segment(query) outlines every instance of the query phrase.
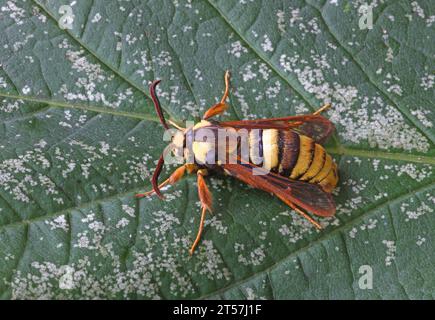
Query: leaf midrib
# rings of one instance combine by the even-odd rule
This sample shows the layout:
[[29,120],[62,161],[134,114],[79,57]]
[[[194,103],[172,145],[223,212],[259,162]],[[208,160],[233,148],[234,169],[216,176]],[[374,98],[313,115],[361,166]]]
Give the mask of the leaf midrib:
[[[60,101],[56,101],[32,96],[24,96],[16,95],[0,92],[0,97],[8,98],[12,99],[23,100],[30,102],[36,103],[45,104],[52,107],[63,108],[68,108],[81,110],[100,113],[118,116],[128,117],[143,120],[155,121],[159,121],[157,117],[147,114],[143,113],[137,113],[104,108],[102,107],[74,103],[74,104],[69,103]],[[32,114],[37,114],[43,110],[37,110]]]
[[[418,154],[414,154],[394,152],[388,152],[376,150],[361,149],[345,147],[339,144],[337,147],[325,147],[330,154],[354,157],[379,158],[389,160],[394,160],[417,163],[432,165],[435,165],[435,157]],[[53,107],[69,108],[89,111],[118,116],[129,117],[136,119],[159,122],[159,118],[146,114],[132,113],[123,111],[109,110],[99,107],[75,104],[73,105],[67,103],[43,99],[34,97],[13,95],[2,93],[0,91],[0,97],[5,97],[15,99],[24,100],[36,103],[46,104]],[[35,111],[31,114],[34,115],[46,109],[46,108]],[[6,122],[15,121],[18,119],[7,120]]]

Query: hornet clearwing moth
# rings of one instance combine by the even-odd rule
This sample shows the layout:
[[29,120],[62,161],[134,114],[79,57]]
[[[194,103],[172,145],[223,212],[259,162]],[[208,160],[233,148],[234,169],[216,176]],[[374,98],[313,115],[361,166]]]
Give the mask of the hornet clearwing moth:
[[[178,129],[171,143],[180,150],[179,155],[184,160],[183,164],[172,173],[169,178],[159,184],[158,179],[165,161],[163,153],[160,157],[151,180],[153,189],[147,193],[137,194],[137,198],[155,194],[162,198],[161,188],[167,185],[173,185],[183,177],[185,173],[197,173],[198,194],[201,204],[201,218],[198,233],[189,251],[192,255],[200,240],[203,231],[206,213],[212,211],[212,194],[207,186],[205,177],[210,173],[215,172],[229,175],[253,187],[270,193],[278,198],[320,230],[322,226],[306,212],[323,217],[334,216],[336,209],[331,193],[338,183],[337,165],[321,144],[334,132],[334,124],[320,114],[331,105],[325,105],[312,114],[277,118],[220,122],[210,119],[226,111],[228,106],[226,102],[230,90],[229,81],[230,75],[228,70],[225,74],[225,91],[221,100],[205,112],[201,122],[185,129],[170,121],[166,122],[155,90],[160,80],[154,81],[150,86],[150,93],[159,119],[165,129],[169,129],[168,123]],[[232,145],[227,143],[227,138],[218,140],[220,129],[230,136],[235,133],[236,139]],[[207,131],[212,133],[212,139],[204,139],[202,133]],[[242,149],[242,140],[246,142],[245,157],[241,157]],[[223,149],[224,157],[216,157],[216,149]],[[245,140],[236,135],[244,130]]]

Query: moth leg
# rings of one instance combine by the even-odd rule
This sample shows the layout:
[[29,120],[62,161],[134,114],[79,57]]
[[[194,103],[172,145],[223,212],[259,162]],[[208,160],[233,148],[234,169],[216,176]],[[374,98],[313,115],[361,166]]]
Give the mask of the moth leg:
[[316,221],[312,218],[306,213],[300,209],[296,207],[293,203],[287,200],[285,202],[282,198],[281,200],[282,200],[295,211],[307,220],[312,224],[319,230],[323,229],[322,228],[322,226]]
[[210,213],[211,211],[212,199],[212,195],[207,186],[205,182],[204,176],[207,175],[207,170],[203,169],[199,169],[197,173],[198,194],[201,204],[202,211],[201,212],[201,216],[200,223],[198,231],[196,238],[191,247],[189,251],[190,255],[192,255],[201,238],[204,226],[207,209]]
[[327,103],[324,105],[319,109],[312,114],[314,115],[318,115],[322,112],[325,111],[331,107],[331,103]]
[[224,112],[228,107],[228,106],[225,102],[228,97],[230,88],[229,80],[230,78],[230,74],[228,70],[227,70],[224,77],[225,83],[225,91],[220,102],[214,105],[206,111],[203,117],[204,121],[212,117],[220,114]]
[[230,85],[230,73],[228,69],[225,73],[224,77],[225,85],[225,90],[220,102],[223,103],[225,102],[229,95]]
[[[173,185],[174,184],[180,180],[184,175],[186,170],[186,165],[183,165],[176,169],[171,175],[171,176],[159,185],[159,189],[160,189],[169,184]],[[155,193],[155,192],[156,191],[152,190],[144,193],[136,194],[135,197],[139,198],[149,196]]]

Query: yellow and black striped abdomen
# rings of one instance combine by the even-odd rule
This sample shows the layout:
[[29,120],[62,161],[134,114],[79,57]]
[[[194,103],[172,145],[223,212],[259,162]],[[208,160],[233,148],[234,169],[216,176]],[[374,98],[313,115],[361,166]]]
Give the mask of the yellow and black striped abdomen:
[[292,179],[304,181],[315,184],[319,184],[325,192],[331,192],[336,187],[338,180],[337,167],[331,156],[328,154],[322,146],[309,137],[297,133],[291,130],[264,129],[250,131],[249,141],[250,153],[250,161],[255,164],[277,173],[281,175]]

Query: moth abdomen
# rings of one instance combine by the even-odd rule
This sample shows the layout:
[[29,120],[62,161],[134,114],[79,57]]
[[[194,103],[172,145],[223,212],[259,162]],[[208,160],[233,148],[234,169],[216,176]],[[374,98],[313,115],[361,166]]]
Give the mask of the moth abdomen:
[[[338,181],[336,166],[331,157],[320,144],[316,143],[312,138],[298,133],[290,129],[284,130],[274,129],[252,129],[249,136],[250,161],[255,164],[282,176],[296,180],[306,181],[311,183],[318,184],[326,191],[331,192],[335,187]],[[256,130],[260,133],[252,133]]]

